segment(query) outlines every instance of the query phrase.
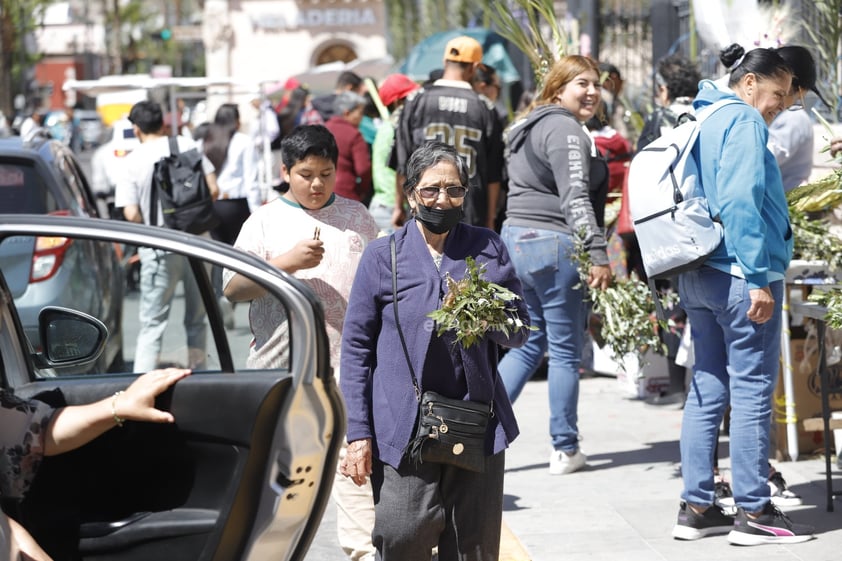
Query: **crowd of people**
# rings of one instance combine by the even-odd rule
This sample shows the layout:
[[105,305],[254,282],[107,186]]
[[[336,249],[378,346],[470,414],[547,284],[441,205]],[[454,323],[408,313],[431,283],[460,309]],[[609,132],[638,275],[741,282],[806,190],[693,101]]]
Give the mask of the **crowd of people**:
[[[654,109],[641,130],[632,130],[622,100],[624,81],[615,65],[575,54],[560,57],[515,112],[500,105],[501,78],[483,62],[482,45],[463,35],[446,44],[440,72],[422,85],[401,74],[388,75],[372,92],[361,77],[345,71],[330,94],[314,97],[298,81],[288,80],[277,106],[256,102],[259,126],[251,136],[242,133],[237,105],[224,104],[196,142],[179,135],[180,150],[200,149],[221,225],[209,233],[213,238],[259,256],[311,286],[323,301],[333,366],[347,405],[348,429],[334,483],[340,545],[351,560],[413,560],[496,560],[499,552],[505,450],[520,433],[511,405],[546,359],[550,408],[548,470],[552,475],[568,475],[587,467],[578,424],[578,391],[588,319],[587,291],[608,288],[619,267],[644,277],[632,231],[620,234],[605,212],[609,192],[622,193],[625,171],[633,154],[695,112],[725,98],[735,100],[704,121],[700,131],[701,180],[713,212],[724,223],[724,243],[703,265],[658,286],[678,293],[680,305],[672,311],[676,331],[663,334],[670,367],[670,387],[649,403],[684,408],[679,455],[684,486],[673,536],[686,541],[724,532],[734,544],[795,543],[813,538],[813,529],[793,522],[778,507],[800,502],[768,462],[772,394],[778,373],[783,279],[794,247],[784,192],[807,179],[813,136],[805,133],[804,97],[816,88],[816,66],[807,48],[794,46],[746,51],[736,44],[720,53],[727,77],[705,80],[691,61],[672,55],[656,64]],[[406,451],[418,423],[420,396],[426,392],[487,405],[493,412],[485,432],[483,469],[475,472],[443,462],[409,463]],[[175,284],[183,282],[191,368],[201,368],[205,333],[183,263],[162,251],[141,252],[140,331],[134,370],[154,370]],[[508,331],[489,330],[472,347],[432,328],[426,314],[441,307],[448,293],[448,279],[462,279],[471,261],[481,262],[486,277],[515,294],[508,311],[519,327]],[[139,102],[128,115],[142,144],[126,160],[127,173],[117,184],[115,203],[127,220],[152,224],[161,211],[150,204],[152,166],[169,151],[161,108],[155,102]],[[261,288],[231,272],[217,271],[213,280],[221,302],[249,304],[262,320],[254,324],[249,366],[263,368],[283,366],[289,357],[284,310],[266,307]],[[719,427],[730,409],[731,482],[717,473],[716,454]],[[267,144],[277,155],[278,177],[271,194],[258,189],[259,162]],[[676,362],[683,329],[690,330],[695,360],[691,365]],[[572,251],[580,237],[592,262],[583,283]],[[621,263],[610,257],[611,240],[622,244]],[[386,109],[372,118],[369,108],[375,98]]]

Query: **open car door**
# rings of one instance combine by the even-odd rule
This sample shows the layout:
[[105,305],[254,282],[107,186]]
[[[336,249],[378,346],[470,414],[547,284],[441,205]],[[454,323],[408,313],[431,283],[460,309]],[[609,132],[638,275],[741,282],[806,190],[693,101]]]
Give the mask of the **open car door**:
[[[0,244],[34,243],[43,247],[61,247],[64,253],[55,255],[53,275],[74,275],[61,267],[81,266],[71,253],[97,241],[113,244],[121,257],[122,289],[118,291],[122,310],[124,371],[102,372],[96,361],[69,369],[50,359],[50,346],[26,334],[5,281],[0,279],[0,360],[3,386],[22,397],[40,399],[56,407],[94,402],[127,387],[137,375],[133,367],[142,298],[134,286],[138,279],[137,255],[174,259],[182,264],[186,282],[196,282],[201,300],[198,315],[194,307],[190,346],[186,333],[187,313],[183,283],[178,284],[164,330],[159,365],[195,366],[192,374],[158,397],[157,406],[174,414],[175,424],[127,422],[73,452],[46,458],[23,501],[4,500],[3,510],[20,521],[55,560],[151,561],[168,559],[217,561],[304,559],[326,506],[345,427],[343,405],[329,363],[328,344],[321,305],[308,287],[256,257],[196,235],[116,221],[36,215],[0,215]],[[277,328],[288,330],[289,347],[278,346],[277,368],[247,368],[251,335],[248,303],[237,304],[235,325],[227,329],[210,277],[215,267],[231,270],[258,282],[277,303]],[[88,272],[87,282],[66,284],[74,290],[73,308],[81,313],[108,288]]]

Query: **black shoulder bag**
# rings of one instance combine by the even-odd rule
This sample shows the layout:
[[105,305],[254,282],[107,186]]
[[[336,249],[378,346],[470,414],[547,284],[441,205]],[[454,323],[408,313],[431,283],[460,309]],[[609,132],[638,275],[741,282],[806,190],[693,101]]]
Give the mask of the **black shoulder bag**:
[[419,406],[419,412],[414,435],[403,453],[407,459],[417,465],[425,462],[444,463],[475,472],[485,472],[485,452],[484,448],[486,432],[489,419],[493,413],[491,405],[467,400],[448,398],[432,391],[421,392],[410,358],[399,321],[398,310],[396,259],[396,246],[394,234],[390,238],[393,299],[396,326],[409,369]]

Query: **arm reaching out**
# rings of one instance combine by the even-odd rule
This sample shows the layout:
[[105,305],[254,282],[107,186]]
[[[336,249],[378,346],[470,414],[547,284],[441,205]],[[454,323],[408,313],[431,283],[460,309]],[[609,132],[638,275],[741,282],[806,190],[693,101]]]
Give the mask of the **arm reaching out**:
[[45,438],[44,450],[47,456],[60,454],[77,448],[89,442],[125,420],[170,423],[174,422],[173,414],[154,408],[155,397],[191,373],[189,369],[169,368],[161,370],[153,370],[137,378],[125,391],[91,404],[65,407],[57,411],[49,424]]

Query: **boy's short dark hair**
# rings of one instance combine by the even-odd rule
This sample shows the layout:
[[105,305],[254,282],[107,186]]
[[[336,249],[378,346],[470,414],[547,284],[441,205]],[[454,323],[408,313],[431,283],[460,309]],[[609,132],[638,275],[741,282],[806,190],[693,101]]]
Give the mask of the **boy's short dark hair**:
[[132,108],[129,114],[128,118],[130,122],[138,127],[143,134],[158,133],[163,127],[164,123],[162,110],[160,104],[149,100],[136,103]]
[[294,128],[291,133],[283,138],[281,145],[282,159],[284,165],[289,172],[295,164],[310,156],[328,159],[336,165],[338,161],[338,148],[333,134],[323,125],[301,125]]

